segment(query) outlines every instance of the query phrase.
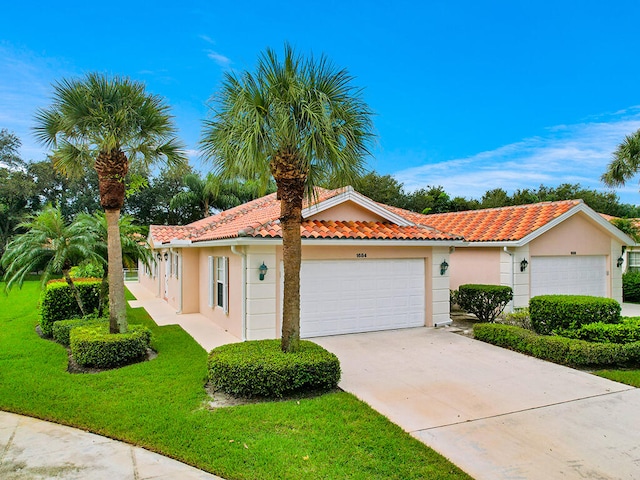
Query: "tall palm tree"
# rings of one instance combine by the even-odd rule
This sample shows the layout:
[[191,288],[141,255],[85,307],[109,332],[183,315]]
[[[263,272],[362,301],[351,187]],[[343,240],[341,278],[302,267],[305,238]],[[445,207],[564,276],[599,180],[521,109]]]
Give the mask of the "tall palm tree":
[[105,211],[108,227],[110,331],[115,333],[127,331],[126,311],[121,243],[118,222],[125,195],[125,178],[131,161],[148,165],[156,161],[163,161],[170,164],[178,164],[186,161],[183,147],[177,139],[169,110],[160,97],[146,93],[144,85],[121,77],[110,78],[101,74],[91,73],[79,80],[62,80],[54,85],[53,102],[51,108],[39,110],[36,116],[36,136],[43,144],[52,148],[54,167],[68,176],[79,175],[84,165],[92,165],[98,173],[100,201]]
[[[106,216],[103,212],[95,212],[94,214],[80,213],[73,224],[79,229],[89,234],[93,240],[92,248],[96,256],[97,262],[103,266],[103,273],[99,311],[101,317],[108,293],[108,276],[109,272],[108,251],[108,228]],[[119,227],[122,250],[123,265],[128,268],[135,268],[140,260],[145,266],[149,267],[153,261],[150,248],[146,239],[141,233],[141,228],[133,224],[133,216],[127,215],[122,215],[119,220]]]
[[606,171],[601,178],[606,185],[612,187],[622,186],[639,172],[640,168],[640,129],[634,133],[626,136],[624,140],[616,149],[613,154],[613,158],[609,164]]
[[213,118],[205,122],[201,145],[203,153],[227,176],[267,180],[271,175],[275,181],[281,206],[280,219],[283,237],[284,281],[282,348],[285,352],[296,351],[299,345],[300,305],[301,226],[303,197],[313,197],[313,187],[326,178],[343,180],[343,184],[351,183],[361,175],[372,134],[371,112],[361,97],[361,91],[351,86],[352,77],[344,70],[335,68],[326,57],[303,59],[287,44],[284,49],[284,57],[281,61],[273,50],[267,49],[259,58],[255,73],[246,72],[239,76],[226,72],[220,93],[212,99]]
[[96,255],[93,249],[93,237],[77,223],[66,225],[60,208],[48,205],[41,212],[31,215],[28,220],[19,224],[20,228],[27,229],[25,233],[16,236],[8,244],[1,261],[5,270],[6,291],[10,290],[16,284],[21,287],[26,276],[30,273],[36,271],[43,271],[42,280],[42,287],[54,275],[62,273],[74,296],[83,315],[87,314],[79,293],[69,273],[71,268],[86,259],[95,259]]

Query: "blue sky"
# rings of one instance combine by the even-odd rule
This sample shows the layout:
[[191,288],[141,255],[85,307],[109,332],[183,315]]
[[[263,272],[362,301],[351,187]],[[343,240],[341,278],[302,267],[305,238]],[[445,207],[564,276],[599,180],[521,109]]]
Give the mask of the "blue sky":
[[[46,153],[31,136],[35,109],[49,105],[52,81],[93,71],[129,76],[146,84],[150,92],[163,96],[172,107],[182,140],[187,144],[194,164],[204,172],[196,154],[202,119],[207,115],[206,101],[218,89],[223,71],[253,69],[258,54],[268,46],[280,51],[286,40],[303,53],[325,53],[336,65],[349,69],[374,113],[378,140],[368,166],[384,174],[392,174],[409,189],[441,184],[450,195],[479,198],[487,189],[501,187],[511,193],[515,189],[568,182],[605,190],[599,179],[618,143],[640,127],[640,102],[637,21],[640,15],[640,1],[456,1],[352,1],[264,2],[248,1],[114,2],[51,2],[36,6],[31,2],[11,2],[3,7],[3,23],[0,33],[0,128],[7,128],[22,137],[24,159],[42,160]],[[640,203],[637,180],[616,191],[624,202]]]

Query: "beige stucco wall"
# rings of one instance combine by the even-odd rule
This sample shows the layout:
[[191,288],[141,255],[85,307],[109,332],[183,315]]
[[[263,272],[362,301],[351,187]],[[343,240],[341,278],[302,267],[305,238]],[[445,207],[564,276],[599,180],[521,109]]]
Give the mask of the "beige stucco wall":
[[315,214],[312,208],[310,211],[311,215],[306,218],[310,220],[329,221],[385,221],[382,217],[370,211],[351,201],[348,201],[331,208]]
[[[277,291],[278,273],[279,269],[276,259],[276,246],[262,246],[258,245],[245,247],[246,261],[247,300],[246,311],[246,339],[251,340],[277,338],[281,336],[280,323],[277,316],[277,308],[278,302]],[[260,273],[259,268],[263,262],[267,266],[268,270],[263,280],[259,279]]]
[[152,260],[149,270],[149,274],[146,273],[144,264],[140,261],[138,266],[139,276],[139,281],[149,292],[153,292],[157,297],[158,293],[158,284],[156,276],[154,276],[155,269],[157,268]]
[[492,284],[497,285],[501,283],[501,253],[502,249],[498,247],[456,247],[455,251],[451,254],[449,272],[451,289],[456,289],[463,284]]
[[188,248],[180,249],[181,262],[180,267],[181,270],[180,275],[182,282],[182,306],[181,313],[195,313],[199,312],[200,299],[201,293],[201,287],[199,283],[200,273],[199,253],[198,249]]
[[530,255],[534,256],[573,255],[608,255],[610,251],[611,235],[581,213],[578,213],[530,242]]

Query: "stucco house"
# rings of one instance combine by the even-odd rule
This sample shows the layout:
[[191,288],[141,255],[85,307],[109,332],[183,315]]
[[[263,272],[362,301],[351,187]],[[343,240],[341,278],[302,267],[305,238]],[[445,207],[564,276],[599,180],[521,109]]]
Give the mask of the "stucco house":
[[[317,189],[316,198],[303,209],[301,285],[301,337],[308,337],[420,326],[435,326],[449,323],[449,277],[444,265],[448,265],[450,251],[464,243],[461,237],[443,232],[407,217],[405,213],[375,202],[348,187],[334,190]],[[280,203],[274,193],[185,226],[151,226],[149,238],[157,263],[152,269],[141,270],[140,282],[175,308],[177,313],[201,313],[241,340],[280,337],[283,275],[281,227],[279,223]]]
[[464,248],[456,248],[450,259],[450,277],[452,290],[465,283],[482,283],[507,285],[513,287],[514,297],[511,307],[525,307],[532,296],[544,294],[580,294],[610,297],[622,302],[622,264],[626,247],[635,244],[633,240],[589,207],[581,200],[569,200],[472,211],[428,215],[424,223],[466,239]]
[[[464,283],[506,284],[514,289],[514,299],[510,308],[526,306],[531,296],[549,293],[576,293],[611,297],[621,301],[621,268],[617,266],[623,247],[634,241],[579,200],[430,215],[419,214],[373,201],[348,187],[334,190],[316,189],[316,199],[304,205],[302,229],[301,304],[301,337],[308,337],[422,326],[449,325],[449,291]],[[279,221],[280,201],[272,194],[184,226],[151,226],[149,240],[157,263],[150,269],[141,270],[140,282],[180,313],[201,313],[241,340],[280,337],[283,278],[282,241]]]

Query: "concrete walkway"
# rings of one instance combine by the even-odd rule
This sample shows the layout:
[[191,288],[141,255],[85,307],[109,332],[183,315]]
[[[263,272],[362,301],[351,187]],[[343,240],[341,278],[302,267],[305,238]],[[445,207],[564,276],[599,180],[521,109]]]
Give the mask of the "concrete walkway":
[[0,478],[4,480],[49,480],[53,479],[78,480],[144,480],[148,479],[161,480],[221,480],[221,478],[207,473],[182,463],[147,450],[80,430],[36,419],[0,411]]
[[521,479],[533,480],[568,479],[640,479],[640,390],[583,372],[546,362],[487,344],[441,329],[417,328],[412,329],[317,338],[312,340],[338,355],[343,372],[340,386],[360,398],[417,438],[436,450],[478,480]]

